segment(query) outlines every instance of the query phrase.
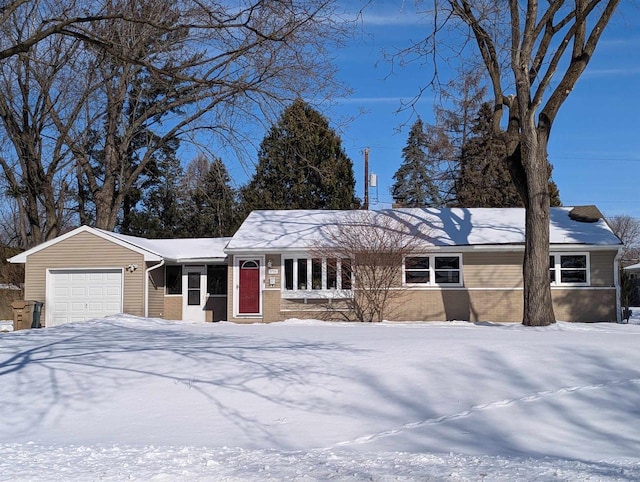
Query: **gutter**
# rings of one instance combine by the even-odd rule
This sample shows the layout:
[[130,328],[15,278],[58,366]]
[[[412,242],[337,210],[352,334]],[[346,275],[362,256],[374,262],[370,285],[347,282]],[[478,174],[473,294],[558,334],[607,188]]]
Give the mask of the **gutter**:
[[620,270],[619,261],[622,256],[623,247],[620,247],[614,259],[614,283],[616,290],[616,319],[617,323],[622,323],[621,312],[622,307],[621,304],[621,297],[620,274]]
[[144,305],[144,314],[145,318],[148,318],[148,308],[149,302],[148,298],[149,292],[149,280],[150,272],[156,269],[161,267],[165,265],[165,261],[163,258],[159,263],[153,266],[148,268],[145,270]]

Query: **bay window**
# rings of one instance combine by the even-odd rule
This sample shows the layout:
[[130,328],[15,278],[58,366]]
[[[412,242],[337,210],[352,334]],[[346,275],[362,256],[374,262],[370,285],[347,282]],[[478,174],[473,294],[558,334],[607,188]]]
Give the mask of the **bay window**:
[[283,258],[284,271],[283,272],[284,279],[282,284],[284,292],[293,295],[297,292],[306,292],[313,291],[317,292],[330,291],[351,290],[352,286],[350,265],[350,260],[331,258],[309,258],[300,256],[300,257]]

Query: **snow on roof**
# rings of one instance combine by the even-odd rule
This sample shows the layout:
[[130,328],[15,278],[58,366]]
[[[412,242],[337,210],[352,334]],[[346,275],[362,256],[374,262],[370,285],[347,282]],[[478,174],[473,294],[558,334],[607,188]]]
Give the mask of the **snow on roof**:
[[126,235],[87,226],[82,226],[75,229],[8,259],[12,263],[26,263],[27,256],[60,242],[81,232],[89,232],[95,235],[106,239],[111,238],[114,242],[128,247],[144,254],[146,261],[158,261],[163,258],[173,261],[205,260],[222,259],[227,258],[224,249],[230,238],[198,238],[176,239],[150,239]]
[[[250,250],[304,249],[318,246],[327,241],[327,231],[332,225],[352,223],[361,218],[365,212],[374,222],[382,216],[388,217],[398,226],[403,226],[415,235],[420,236],[425,246],[458,246],[524,244],[525,209],[521,208],[402,208],[382,211],[288,210],[254,211],[247,218],[227,246],[227,252]],[[573,207],[551,208],[550,221],[550,244],[621,245],[620,241],[613,233],[604,218],[593,222],[575,221],[568,216]]]
[[231,238],[226,237],[220,238],[193,238],[151,239],[143,238],[105,231],[101,231],[120,240],[156,254],[166,259],[177,261],[226,258],[224,249]]
[[625,270],[640,270],[640,263],[639,263],[624,267]]

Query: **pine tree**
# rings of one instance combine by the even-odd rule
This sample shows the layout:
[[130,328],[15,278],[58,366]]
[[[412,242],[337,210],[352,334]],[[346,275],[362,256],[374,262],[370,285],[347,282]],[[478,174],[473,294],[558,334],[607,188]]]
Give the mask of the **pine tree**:
[[406,145],[402,150],[403,162],[394,175],[395,182],[392,187],[392,197],[397,204],[408,207],[426,207],[439,206],[443,203],[436,179],[438,172],[429,161],[427,153],[428,145],[428,138],[422,121],[419,117],[411,128]]
[[199,155],[188,165],[184,191],[187,193],[187,212],[185,223],[186,235],[190,237],[219,237],[230,236],[234,233],[238,226],[237,205],[237,195],[235,189],[231,187],[231,180],[223,161],[217,158],[210,162],[204,155]]
[[[506,150],[504,140],[492,133],[492,125],[493,109],[489,103],[483,103],[471,127],[471,133],[467,141],[462,147],[458,173],[454,187],[456,200],[453,204],[462,207],[520,207],[524,205],[520,195],[511,177],[506,160]],[[549,177],[549,187],[551,195],[551,206],[561,206],[558,187],[551,178],[551,171]]]
[[184,175],[180,162],[175,156],[170,156],[157,163],[151,165],[157,168],[153,176],[149,176],[148,180],[138,202],[129,210],[125,212],[120,229],[121,233],[150,238],[162,238],[185,237],[185,228],[184,221],[185,213],[182,184]]
[[254,176],[242,191],[243,210],[247,213],[256,209],[350,209],[358,207],[359,203],[355,195],[355,180],[352,161],[348,158],[341,144],[341,140],[330,127],[327,119],[302,100],[297,100],[283,112],[277,124],[273,126],[262,142],[258,154],[258,162]]

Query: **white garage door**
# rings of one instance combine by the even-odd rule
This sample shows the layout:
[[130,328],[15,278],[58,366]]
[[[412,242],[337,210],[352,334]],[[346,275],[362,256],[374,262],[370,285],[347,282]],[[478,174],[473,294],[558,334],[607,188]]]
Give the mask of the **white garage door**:
[[122,312],[122,296],[123,282],[121,269],[93,269],[89,270],[50,270],[49,277],[50,296],[47,301],[46,312],[46,326],[53,326],[76,321],[81,321],[93,318],[98,318]]

